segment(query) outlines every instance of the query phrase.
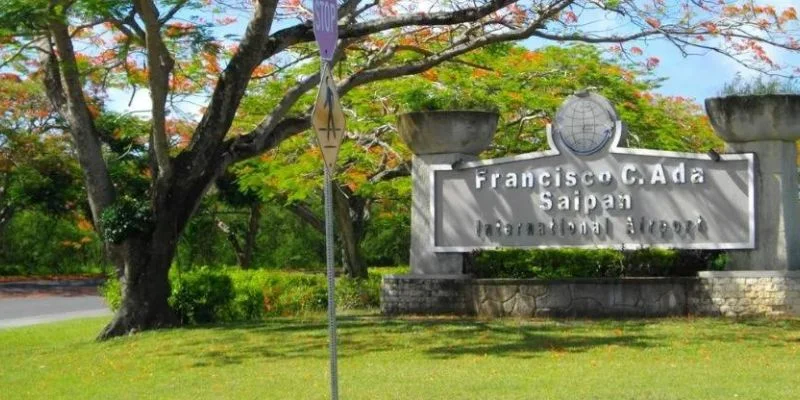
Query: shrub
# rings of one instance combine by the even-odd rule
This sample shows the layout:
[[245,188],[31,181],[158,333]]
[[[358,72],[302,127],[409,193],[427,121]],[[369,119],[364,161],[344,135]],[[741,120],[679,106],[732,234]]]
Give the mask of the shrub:
[[585,250],[581,249],[513,250],[489,251],[477,252],[470,257],[472,261],[471,272],[482,278],[533,278],[550,279],[588,277],[661,276],[693,276],[697,271],[711,269],[724,269],[726,259],[723,253],[716,251],[691,251],[667,249],[648,248],[634,251],[622,251],[606,249]]
[[220,321],[224,311],[229,308],[229,304],[234,297],[232,279],[222,271],[213,271],[203,268],[193,271],[180,274],[176,279],[172,279],[172,292],[169,301],[170,305],[177,313],[183,323],[208,323]]
[[[257,270],[243,270],[236,268],[213,268],[203,267],[194,271],[171,274],[172,294],[169,301],[183,323],[190,324],[226,321],[230,322],[259,320],[269,316],[291,316],[327,310],[327,281],[324,275],[300,272]],[[378,308],[381,277],[386,274],[401,274],[409,272],[407,267],[394,268],[383,268],[371,270],[367,279],[338,278],[336,284],[337,307],[342,309]],[[111,278],[101,287],[101,292],[112,310],[117,310],[121,301],[120,286],[116,279]]]
[[327,287],[324,275],[304,273],[276,272],[269,272],[267,276],[266,284],[263,289],[265,315],[276,315],[283,316],[296,315],[309,312],[324,310],[327,304]]
[[152,214],[147,202],[143,201],[127,196],[122,196],[104,210],[101,216],[101,224],[104,237],[112,243],[120,243],[129,237],[147,233],[152,227]]
[[762,74],[752,78],[745,78],[738,72],[733,80],[724,84],[723,88],[717,93],[721,96],[742,95],[759,95],[782,94],[800,94],[800,84],[795,80],[771,77],[766,79]]
[[336,297],[337,307],[343,309],[375,308],[380,306],[379,294],[380,292],[380,278],[371,274],[367,279],[341,279],[336,282]]
[[104,298],[110,309],[115,312],[121,307],[122,297],[121,289],[121,285],[119,281],[116,277],[109,277],[99,288],[100,293]]
[[614,276],[618,274],[622,260],[622,253],[612,250],[597,250],[564,249],[560,250],[539,250],[535,251],[515,250],[478,252],[474,257],[476,270],[474,271],[479,277],[494,278],[538,278],[549,279],[579,277],[593,277]]
[[263,319],[264,313],[264,288],[266,280],[266,276],[258,271],[240,270],[229,269],[225,271],[231,279],[234,293],[233,298],[226,308],[223,311],[222,319],[229,321],[246,321]]

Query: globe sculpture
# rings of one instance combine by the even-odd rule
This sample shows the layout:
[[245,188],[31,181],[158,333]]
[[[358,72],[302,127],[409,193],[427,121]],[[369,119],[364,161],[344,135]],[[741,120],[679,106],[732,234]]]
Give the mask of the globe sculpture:
[[554,125],[554,132],[557,139],[572,152],[581,155],[593,154],[605,146],[612,136],[617,118],[614,110],[609,101],[603,97],[593,93],[584,92],[568,98],[557,112]]

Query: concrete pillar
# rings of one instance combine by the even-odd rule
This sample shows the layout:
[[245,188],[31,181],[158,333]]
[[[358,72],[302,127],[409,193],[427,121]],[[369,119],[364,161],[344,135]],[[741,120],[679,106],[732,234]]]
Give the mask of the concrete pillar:
[[766,95],[761,96],[733,96],[706,100],[706,107],[711,122],[717,133],[726,143],[726,151],[737,153],[751,152],[756,154],[755,182],[756,202],[756,249],[730,251],[729,270],[800,270],[800,203],[798,199],[797,154],[795,142],[800,138],[800,95]]
[[464,253],[435,253],[433,239],[433,218],[431,207],[432,193],[430,193],[431,181],[431,166],[439,164],[452,164],[458,161],[471,161],[478,158],[473,155],[457,153],[414,155],[412,163],[412,194],[411,227],[410,258],[411,273],[415,275],[463,275]]
[[410,262],[412,275],[441,276],[456,276],[463,275],[464,253],[437,253],[433,251],[435,245],[433,241],[433,217],[431,207],[431,166],[475,160],[478,154],[489,146],[496,130],[498,115],[494,113],[471,111],[441,111],[439,112],[421,112],[399,115],[398,128],[400,135],[414,154],[412,162],[412,196]]

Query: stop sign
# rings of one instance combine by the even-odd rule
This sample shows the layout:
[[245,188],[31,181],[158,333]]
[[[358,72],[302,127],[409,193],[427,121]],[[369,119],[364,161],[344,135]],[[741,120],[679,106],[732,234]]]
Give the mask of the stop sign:
[[313,28],[316,40],[320,49],[321,58],[326,61],[332,61],[336,47],[338,38],[338,8],[336,0],[313,0]]

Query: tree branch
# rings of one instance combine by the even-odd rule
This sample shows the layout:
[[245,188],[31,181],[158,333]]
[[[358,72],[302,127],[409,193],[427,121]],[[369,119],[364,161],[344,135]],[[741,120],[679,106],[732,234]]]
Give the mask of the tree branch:
[[80,164],[84,173],[84,179],[94,222],[98,223],[103,210],[115,200],[115,193],[108,170],[102,155],[100,144],[84,94],[74,50],[66,22],[65,7],[59,0],[50,0],[49,30],[54,39],[60,62],[57,61],[54,51],[50,56],[47,74],[45,81],[48,86],[47,92],[50,99],[70,126],[69,131],[74,140]]
[[292,211],[292,212],[302,220],[312,226],[318,233],[325,234],[324,223],[307,205],[298,203],[291,203],[286,206]]
[[[339,39],[353,39],[358,38],[392,29],[413,26],[435,26],[474,22],[519,0],[491,0],[484,5],[452,11],[444,11],[428,13],[407,14],[393,17],[388,17],[362,23],[339,25]],[[293,45],[313,41],[314,37],[311,21],[296,25],[275,32],[265,44],[262,54],[265,60]]]
[[152,118],[152,126],[151,139],[158,169],[159,181],[165,181],[172,175],[172,171],[166,128],[166,104],[169,91],[169,83],[170,75],[174,66],[174,61],[161,36],[161,25],[159,21],[157,7],[149,0],[135,0],[134,6],[144,22],[146,34],[147,62],[149,73],[149,83],[152,106],[151,110]]
[[[396,45],[396,50],[400,51],[402,50],[414,52],[427,56],[435,55],[435,53],[429,50],[421,48],[416,46],[406,45]],[[492,68],[482,65],[458,59],[454,59],[450,61],[452,62],[472,67],[478,69],[489,71],[494,71]]]
[[219,78],[206,111],[197,127],[187,150],[190,158],[192,176],[204,174],[210,161],[218,155],[218,145],[222,142],[232,123],[241,100],[254,70],[262,61],[261,51],[268,40],[268,35],[277,5],[277,0],[257,0],[256,7],[237,52],[232,58]]
[[550,19],[571,4],[574,0],[563,0],[553,4],[550,9],[543,12],[526,28],[481,36],[474,38],[469,38],[465,41],[439,53],[414,62],[388,67],[363,70],[352,75],[339,84],[339,92],[341,96],[358,86],[380,80],[415,74],[423,72],[453,58],[478,48],[495,43],[525,39],[535,34]]
[[[224,166],[253,156],[276,146],[283,140],[310,127],[310,117],[281,119],[302,94],[310,90],[318,83],[319,74],[315,74],[297,85],[285,95],[279,106],[250,133],[228,141],[224,155]],[[571,4],[575,0],[562,0],[554,3],[551,7],[540,14],[538,19],[525,29],[504,33],[484,36],[454,47],[444,52],[411,64],[384,68],[363,70],[351,76],[339,85],[339,93],[342,95],[355,87],[378,80],[422,72],[450,59],[474,49],[493,43],[526,38],[546,21]],[[386,24],[377,24],[373,26],[392,26],[397,23],[427,21],[431,24],[446,24],[443,14],[450,15],[451,20],[460,21],[468,16],[478,18],[475,10],[480,10],[480,15],[487,14],[512,2],[496,1],[486,6],[450,12],[429,14],[427,20],[416,15],[387,19]],[[300,29],[296,26],[288,29]]]
[[172,8],[165,13],[163,17],[159,18],[158,22],[161,27],[167,22],[173,18],[183,7],[189,0],[181,0],[175,4]]

